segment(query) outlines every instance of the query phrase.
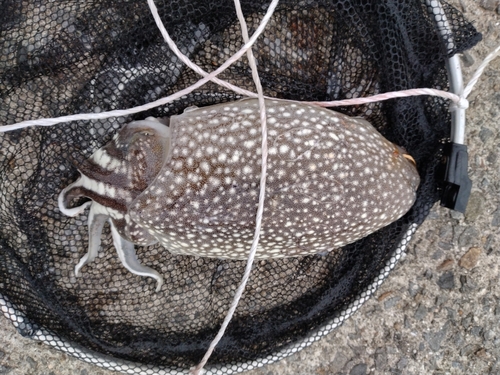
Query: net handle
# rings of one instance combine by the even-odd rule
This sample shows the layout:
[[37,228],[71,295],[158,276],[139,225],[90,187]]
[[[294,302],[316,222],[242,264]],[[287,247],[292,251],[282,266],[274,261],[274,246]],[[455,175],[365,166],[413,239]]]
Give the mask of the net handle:
[[[426,0],[428,12],[433,15],[437,28],[445,44],[447,51],[453,50],[455,46],[454,40],[450,37],[451,33],[451,29],[440,0]],[[446,67],[449,80],[449,91],[463,98],[464,96],[464,88],[462,72],[459,58],[456,54],[446,60]],[[451,134],[450,138],[453,143],[463,145],[465,141],[465,137],[466,109],[464,105],[458,105],[451,108],[452,123],[451,124]]]

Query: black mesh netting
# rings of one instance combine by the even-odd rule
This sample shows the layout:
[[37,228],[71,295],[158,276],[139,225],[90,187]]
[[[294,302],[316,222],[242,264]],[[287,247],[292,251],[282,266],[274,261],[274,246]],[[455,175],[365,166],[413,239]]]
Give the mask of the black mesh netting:
[[[83,268],[81,277],[74,276],[74,267],[87,248],[87,217],[68,218],[57,209],[57,194],[79,176],[75,166],[105,144],[122,124],[133,119],[174,115],[191,105],[201,106],[238,99],[237,94],[209,83],[174,103],[127,118],[66,123],[48,128],[33,128],[0,134],[0,295],[17,309],[6,312],[13,320],[24,315],[21,331],[28,336],[42,328],[74,346],[117,358],[169,369],[188,369],[199,361],[219,327],[243,273],[245,262],[175,256],[159,246],[136,249],[141,261],[164,275],[165,285],[159,294],[154,291],[154,280],[133,275],[120,264],[106,226],[99,259]],[[3,125],[30,119],[126,108],[143,104],[175,92],[197,81],[200,77],[184,66],[165,44],[144,0],[49,1],[3,0],[0,15],[0,118]],[[473,46],[481,37],[455,8],[442,4],[451,28],[444,41],[425,2],[409,0],[322,0],[314,1],[282,1],[254,49],[265,93],[272,97],[305,100],[332,100],[418,87],[448,88],[444,59]],[[450,136],[450,122],[447,102],[440,98],[414,97],[361,106],[335,109],[347,114],[366,117],[390,140],[407,149],[416,160],[422,180],[415,206],[403,218],[365,239],[329,254],[276,260],[257,261],[237,313],[209,362],[224,372],[228,364],[255,363],[282,352],[307,337],[315,339],[326,322],[347,316],[349,307],[381,276],[397,250],[409,239],[412,225],[421,223],[438,197],[436,170],[444,140]],[[181,50],[205,70],[212,71],[242,47],[242,37],[232,1],[157,0],[157,6],[165,26]],[[243,58],[219,76],[238,86],[254,90],[247,59]],[[242,4],[251,35],[268,7],[268,1],[250,0]],[[453,51],[444,47],[453,39]]]

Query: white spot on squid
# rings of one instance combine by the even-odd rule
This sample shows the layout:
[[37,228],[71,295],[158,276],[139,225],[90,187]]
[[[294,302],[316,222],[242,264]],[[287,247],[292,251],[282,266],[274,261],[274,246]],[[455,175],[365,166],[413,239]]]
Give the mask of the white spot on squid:
[[246,148],[253,148],[255,146],[256,142],[257,141],[251,140],[246,140],[248,141],[244,141],[243,146]]
[[243,168],[243,173],[246,175],[250,175],[252,171],[252,169],[249,165],[245,165]]
[[111,198],[115,198],[116,194],[116,188],[112,186],[110,186],[108,185],[107,189],[106,193],[107,191],[107,196]]
[[93,157],[94,161],[100,166],[104,168],[106,168],[109,163],[110,163],[111,159],[105,150],[101,149],[99,149],[94,153]]

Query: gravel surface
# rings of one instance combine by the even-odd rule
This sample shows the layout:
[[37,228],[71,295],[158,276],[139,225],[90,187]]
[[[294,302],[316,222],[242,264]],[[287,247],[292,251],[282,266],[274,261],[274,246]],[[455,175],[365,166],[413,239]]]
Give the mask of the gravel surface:
[[[340,328],[302,351],[279,362],[245,373],[250,375],[315,374],[319,375],[410,374],[500,374],[500,282],[499,278],[500,258],[500,138],[499,130],[500,98],[500,57],[491,63],[469,97],[470,107],[467,113],[467,139],[470,155],[469,166],[473,190],[466,214],[462,215],[436,206],[427,220],[418,230],[408,248],[407,254],[373,297]],[[108,375],[113,373],[85,363],[52,349],[46,345],[26,339],[19,335],[6,319],[0,317],[0,375],[67,375]],[[466,82],[486,55],[500,43],[500,0],[453,0],[452,4],[461,9],[483,35],[483,40],[477,47],[461,56]]]

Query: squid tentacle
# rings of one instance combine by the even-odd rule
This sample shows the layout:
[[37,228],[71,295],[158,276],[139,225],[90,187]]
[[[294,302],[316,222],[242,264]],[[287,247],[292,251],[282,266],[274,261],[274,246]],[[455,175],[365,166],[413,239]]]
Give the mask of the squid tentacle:
[[99,206],[94,202],[91,206],[89,213],[88,221],[89,235],[88,252],[81,258],[79,262],[75,267],[75,275],[78,276],[80,271],[83,266],[93,261],[97,257],[101,242],[101,234],[105,223],[109,216],[98,212]]
[[71,208],[67,207],[68,203],[74,198],[81,196],[75,193],[75,190],[83,185],[81,176],[79,179],[62,190],[58,197],[58,206],[60,211],[65,215],[71,217],[77,216],[83,212],[86,208],[92,204],[92,201],[88,201],[79,206]]
[[154,278],[157,282],[156,291],[159,292],[163,284],[163,277],[156,271],[146,266],[140,264],[135,251],[134,244],[120,236],[112,220],[109,220],[114,246],[123,265],[131,272],[137,275]]

